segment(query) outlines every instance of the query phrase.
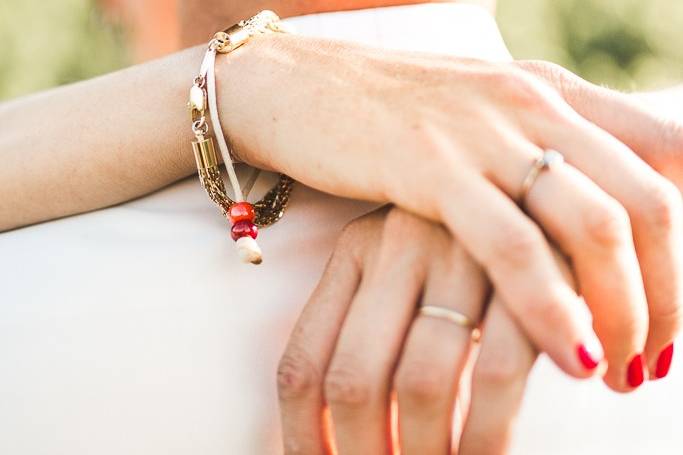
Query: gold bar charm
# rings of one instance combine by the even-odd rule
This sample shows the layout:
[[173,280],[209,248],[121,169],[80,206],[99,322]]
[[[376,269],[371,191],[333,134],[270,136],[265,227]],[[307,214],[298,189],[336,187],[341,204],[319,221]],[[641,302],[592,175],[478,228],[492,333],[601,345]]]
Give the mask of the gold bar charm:
[[247,43],[251,37],[251,33],[249,29],[238,24],[231,27],[223,32],[220,32],[215,35],[215,39],[217,39],[220,44],[216,49],[218,53],[229,53]]
[[218,53],[229,53],[240,47],[249,41],[252,36],[265,33],[282,31],[280,28],[280,18],[273,11],[265,10],[259,13],[250,19],[241,22],[225,30],[214,35],[214,41],[217,43],[215,48]]
[[218,162],[212,137],[205,137],[201,138],[197,138],[197,140],[192,142],[192,145],[198,169],[202,170],[218,167]]

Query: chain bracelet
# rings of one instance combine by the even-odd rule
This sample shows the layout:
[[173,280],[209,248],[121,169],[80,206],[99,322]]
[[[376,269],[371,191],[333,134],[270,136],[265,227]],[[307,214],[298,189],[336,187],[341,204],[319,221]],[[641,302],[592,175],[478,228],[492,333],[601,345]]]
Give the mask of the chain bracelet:
[[[190,93],[189,107],[192,130],[196,138],[192,144],[201,184],[209,197],[219,208],[223,214],[232,224],[231,232],[237,246],[238,253],[243,261],[257,264],[261,263],[261,250],[255,241],[259,228],[270,226],[282,218],[289,201],[294,182],[290,177],[280,173],[277,184],[267,192],[262,199],[252,204],[247,201],[235,172],[232,150],[223,134],[217,110],[215,70],[215,59],[217,55],[229,53],[245,44],[255,35],[279,32],[284,32],[277,15],[270,11],[263,11],[252,18],[241,22],[225,31],[219,32],[209,41],[208,48],[200,69],[200,74],[194,78]],[[228,195],[221,173],[213,139],[209,134],[210,129],[214,130],[236,200],[231,199]],[[210,123],[207,118],[207,111],[210,115]]]

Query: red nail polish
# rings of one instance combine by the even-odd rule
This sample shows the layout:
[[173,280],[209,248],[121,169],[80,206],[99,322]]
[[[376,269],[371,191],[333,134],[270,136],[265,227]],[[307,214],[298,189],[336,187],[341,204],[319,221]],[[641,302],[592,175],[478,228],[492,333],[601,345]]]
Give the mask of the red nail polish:
[[632,388],[636,388],[642,384],[644,380],[644,366],[642,354],[638,354],[633,358],[629,364],[627,374],[627,379],[628,383]]
[[599,360],[596,360],[593,355],[586,347],[584,344],[580,344],[577,349],[578,358],[582,364],[586,369],[591,370],[595,369],[599,364]]
[[672,343],[665,348],[660,354],[657,362],[655,376],[658,379],[664,378],[668,375],[672,361],[673,357],[674,349],[674,344]]

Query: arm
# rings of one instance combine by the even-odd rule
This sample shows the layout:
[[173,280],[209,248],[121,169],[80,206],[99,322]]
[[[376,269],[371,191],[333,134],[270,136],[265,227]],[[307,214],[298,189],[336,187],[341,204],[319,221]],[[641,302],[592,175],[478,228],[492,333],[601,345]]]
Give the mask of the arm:
[[119,203],[155,190],[192,173],[194,169],[193,159],[187,148],[192,137],[185,105],[188,89],[203,54],[203,46],[178,53],[166,58],[104,76],[8,102],[0,105],[0,158],[0,231]]
[[[551,338],[542,330],[550,313],[555,321],[575,307],[579,296],[562,279],[549,242],[554,241],[571,258],[588,305],[622,309],[597,328],[599,337],[621,340],[605,347],[610,366],[605,380],[614,390],[629,391],[635,386],[628,378],[632,364],[641,365],[643,348],[652,363],[677,332],[680,323],[679,278],[682,268],[678,258],[682,204],[672,185],[637,158],[626,146],[576,113],[557,93],[514,65],[459,59],[445,56],[380,50],[347,43],[277,34],[257,39],[217,65],[224,125],[240,156],[251,164],[279,170],[316,189],[338,195],[394,203],[407,210],[445,225],[487,272],[512,314],[519,318],[530,337],[566,371],[577,375],[582,372],[575,350],[585,329],[578,324],[561,325]],[[158,67],[154,78],[130,75],[120,82],[122,89],[138,86],[141,101],[132,98],[114,119],[131,128],[142,122],[133,141],[126,128],[109,131],[106,120],[94,121],[104,106],[116,110],[116,101],[106,84],[88,93],[89,82],[81,86],[90,96],[104,98],[86,110],[93,124],[79,132],[97,149],[84,165],[77,162],[88,146],[74,153],[66,142],[52,154],[63,154],[65,184],[57,172],[48,175],[50,185],[30,187],[12,175],[25,175],[16,151],[14,170],[4,175],[15,185],[0,189],[15,212],[32,200],[54,199],[46,187],[61,197],[78,196],[66,205],[74,211],[135,196],[191,172],[190,159],[179,152],[186,125],[181,107],[199,55],[194,62]],[[522,183],[536,159],[548,148],[562,150],[570,163],[538,181],[544,188],[529,194],[524,213],[518,205]],[[659,316],[646,344],[648,307]],[[97,177],[104,180],[98,194],[85,191]],[[159,135],[133,151],[129,147],[153,133]],[[34,203],[26,212],[39,219],[42,208]],[[59,99],[73,110],[75,106],[63,93]],[[46,157],[51,149],[49,142],[38,147]],[[24,124],[14,122],[13,129],[20,135]],[[51,127],[53,141],[63,133]],[[158,89],[164,73],[171,79]],[[112,156],[105,147],[112,147],[118,155]],[[33,111],[41,109],[37,98]]]

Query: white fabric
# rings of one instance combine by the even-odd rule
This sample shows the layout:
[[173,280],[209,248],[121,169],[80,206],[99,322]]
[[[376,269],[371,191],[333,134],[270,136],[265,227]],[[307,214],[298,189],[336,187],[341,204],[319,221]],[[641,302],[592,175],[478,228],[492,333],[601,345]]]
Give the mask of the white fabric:
[[[265,264],[257,267],[240,264],[225,223],[194,177],[151,195],[119,206],[22,229],[0,235],[0,453],[10,455],[148,455],[152,454],[261,455],[280,453],[275,377],[276,364],[294,320],[318,278],[339,231],[346,222],[372,208],[369,204],[334,198],[300,186],[293,191],[291,207],[282,221],[261,233]],[[513,453],[517,455],[677,454],[683,446],[679,415],[683,407],[683,359],[677,355],[670,378],[628,396],[617,396],[598,383],[578,383],[566,378],[544,359],[534,372]],[[505,60],[509,58],[491,17],[477,7],[443,4],[388,8],[310,16],[289,20],[301,33],[357,40],[374,45]]]

